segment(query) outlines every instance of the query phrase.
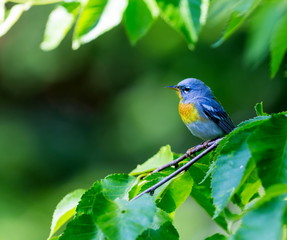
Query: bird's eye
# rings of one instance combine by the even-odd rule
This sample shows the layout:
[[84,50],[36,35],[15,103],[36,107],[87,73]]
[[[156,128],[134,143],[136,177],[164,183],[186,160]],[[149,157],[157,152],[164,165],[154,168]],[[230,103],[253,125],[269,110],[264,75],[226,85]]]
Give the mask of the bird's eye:
[[185,87],[181,90],[185,93],[187,93],[192,89],[189,87]]

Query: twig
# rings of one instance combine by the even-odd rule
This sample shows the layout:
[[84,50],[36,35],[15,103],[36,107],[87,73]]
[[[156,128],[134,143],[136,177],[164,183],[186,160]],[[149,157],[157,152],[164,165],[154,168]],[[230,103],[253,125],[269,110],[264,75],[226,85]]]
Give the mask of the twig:
[[151,193],[151,196],[157,188],[161,186],[168,181],[183,171],[185,171],[186,170],[201,158],[212,150],[217,147],[219,142],[220,142],[221,138],[220,139],[214,140],[210,146],[198,155],[192,159],[187,163],[175,171],[171,174],[166,177],[156,184],[142,192],[132,199],[133,200],[137,199],[138,198],[147,193]]
[[178,158],[162,166],[161,166],[150,173],[154,173],[159,172],[171,166],[177,166],[178,163],[191,156],[199,151],[212,145],[215,141],[219,142],[222,138],[221,138],[205,142],[195,146],[189,149],[188,149],[186,153],[182,155]]

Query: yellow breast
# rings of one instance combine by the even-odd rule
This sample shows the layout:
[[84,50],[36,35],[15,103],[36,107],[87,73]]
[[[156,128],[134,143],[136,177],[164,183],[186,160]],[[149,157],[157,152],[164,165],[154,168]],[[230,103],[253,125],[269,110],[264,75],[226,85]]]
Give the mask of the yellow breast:
[[179,113],[181,117],[183,122],[187,124],[201,119],[197,110],[195,107],[195,105],[190,103],[189,104],[179,103],[178,110],[179,108]]

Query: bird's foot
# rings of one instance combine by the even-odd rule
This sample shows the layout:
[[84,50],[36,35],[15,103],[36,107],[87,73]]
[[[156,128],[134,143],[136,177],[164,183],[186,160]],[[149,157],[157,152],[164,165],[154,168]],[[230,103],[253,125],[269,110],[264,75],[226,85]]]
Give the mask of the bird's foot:
[[202,143],[203,148],[205,148],[209,147],[209,143],[213,141],[213,138],[212,140],[208,140]]

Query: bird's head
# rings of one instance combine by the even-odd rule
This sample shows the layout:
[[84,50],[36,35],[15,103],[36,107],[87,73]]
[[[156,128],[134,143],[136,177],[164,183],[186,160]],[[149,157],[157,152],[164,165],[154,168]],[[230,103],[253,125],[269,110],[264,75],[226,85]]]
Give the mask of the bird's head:
[[176,90],[177,93],[179,97],[182,102],[188,102],[188,101],[200,96],[203,97],[213,97],[213,95],[209,87],[207,86],[201,81],[197,79],[193,78],[188,78],[183,80],[176,85],[172,86],[167,86],[170,88]]

